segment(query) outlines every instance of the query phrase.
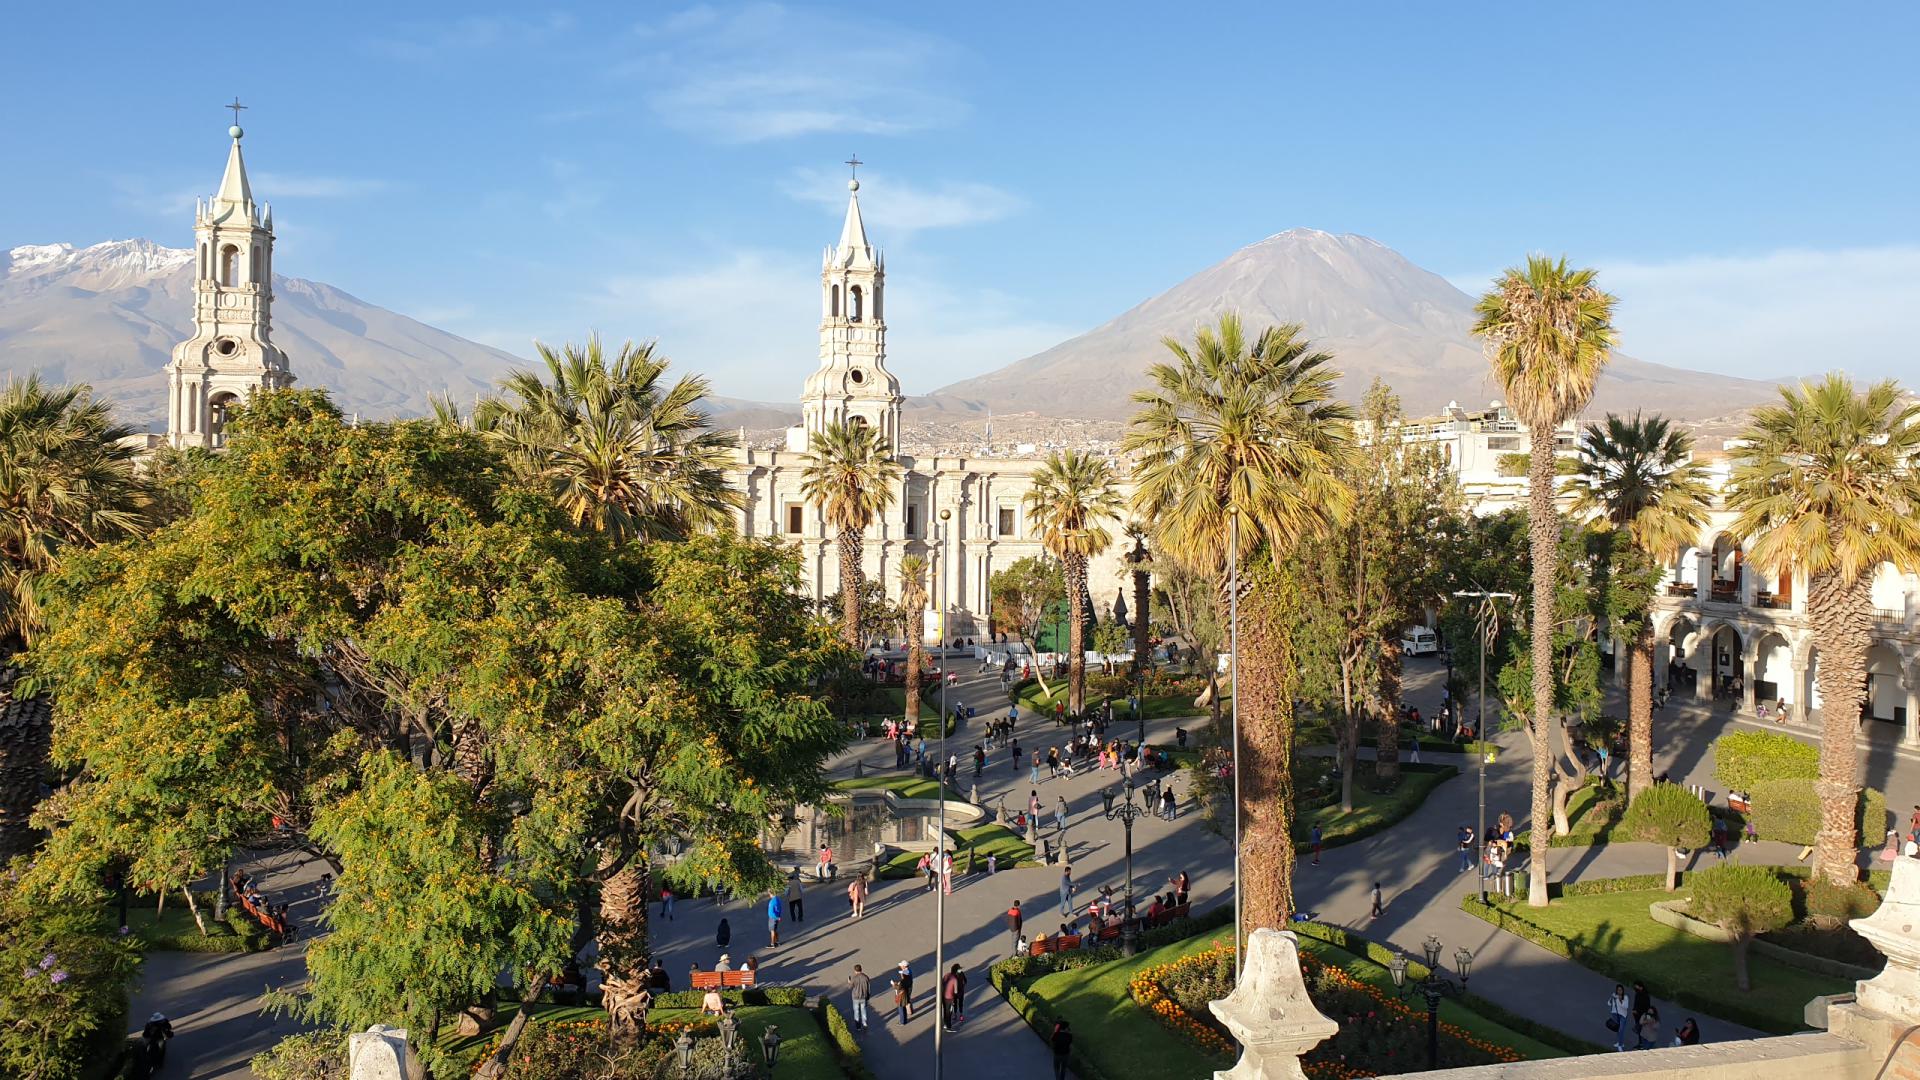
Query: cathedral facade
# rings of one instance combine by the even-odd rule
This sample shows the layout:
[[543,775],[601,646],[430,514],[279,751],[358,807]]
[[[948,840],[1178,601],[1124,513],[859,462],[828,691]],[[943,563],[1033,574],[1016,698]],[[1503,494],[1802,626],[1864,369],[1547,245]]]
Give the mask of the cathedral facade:
[[[1024,500],[1040,460],[953,456],[916,457],[899,452],[902,396],[897,378],[886,367],[886,295],[884,254],[869,243],[861,214],[857,181],[851,181],[849,206],[839,241],[822,256],[819,366],[803,384],[801,425],[788,430],[785,447],[777,450],[740,449],[733,480],[747,498],[741,528],[745,535],[777,537],[795,544],[801,553],[806,588],[818,599],[840,591],[838,552],[820,511],[801,492],[811,434],[837,422],[865,423],[880,430],[902,467],[891,506],[863,537],[863,571],[867,579],[883,583],[890,599],[900,599],[899,562],[908,555],[921,555],[930,562],[928,636],[939,637],[941,613],[946,614],[946,637],[980,637],[1014,628],[990,625],[990,578],[1019,559],[1045,554],[1041,538],[1030,522]],[[1089,565],[1089,588],[1096,611],[1104,617],[1123,590],[1132,605],[1124,521],[1108,522],[1115,543]]]

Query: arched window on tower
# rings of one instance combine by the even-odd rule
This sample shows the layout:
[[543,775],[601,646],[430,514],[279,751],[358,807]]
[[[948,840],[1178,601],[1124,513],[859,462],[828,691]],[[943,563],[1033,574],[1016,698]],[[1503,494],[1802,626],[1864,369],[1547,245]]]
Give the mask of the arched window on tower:
[[862,322],[863,312],[863,296],[861,288],[857,285],[849,287],[848,298],[849,320],[855,322]]
[[208,433],[212,444],[216,448],[225,446],[225,428],[230,407],[238,402],[238,396],[230,392],[219,392],[208,397],[209,413]]
[[261,254],[261,250],[258,245],[254,245],[251,250],[250,267],[251,272],[250,276],[252,283],[259,284],[264,283],[264,266]]
[[239,249],[236,245],[228,244],[221,247],[220,258],[220,272],[219,279],[221,284],[230,287],[235,286],[239,283],[238,270]]
[[881,321],[884,317],[882,308],[883,292],[883,286],[876,281],[873,291],[873,314],[876,321]]
[[830,316],[836,318],[840,316],[841,308],[840,286],[836,284],[831,287]]
[[204,243],[199,245],[198,276],[202,279],[209,277],[210,271],[208,246]]

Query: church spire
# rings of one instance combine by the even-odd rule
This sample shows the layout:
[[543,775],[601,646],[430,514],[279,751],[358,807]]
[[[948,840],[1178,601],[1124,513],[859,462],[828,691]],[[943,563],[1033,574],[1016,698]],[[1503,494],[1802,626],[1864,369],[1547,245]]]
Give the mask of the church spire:
[[[850,202],[838,245],[828,251],[822,267],[822,313],[819,368],[808,378],[802,396],[803,429],[816,432],[831,424],[854,422],[869,424],[883,432],[889,448],[897,451],[901,396],[898,381],[886,367],[885,274],[880,254],[869,244],[858,202],[859,180],[849,179]],[[855,169],[860,164],[856,156],[846,163]]]
[[838,262],[843,266],[850,265],[857,260],[863,260],[871,264],[874,258],[872,249],[867,239],[858,199],[859,181],[849,180],[850,200],[842,232],[836,252]]
[[241,104],[236,96],[235,102],[225,107],[234,110],[234,121],[228,132],[233,141],[220,187],[215,197],[216,202],[242,208],[251,216],[252,197],[241,149],[241,141],[245,133],[239,124],[239,112],[247,107]]

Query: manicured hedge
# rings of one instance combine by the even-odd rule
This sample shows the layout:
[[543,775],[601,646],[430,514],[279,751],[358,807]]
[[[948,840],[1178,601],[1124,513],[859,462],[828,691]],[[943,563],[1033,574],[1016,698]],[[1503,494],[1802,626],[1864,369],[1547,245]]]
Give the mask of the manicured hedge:
[[1732,791],[1750,792],[1764,781],[1782,779],[1816,779],[1818,774],[1818,747],[1783,734],[1758,731],[1737,731],[1722,736],[1714,742],[1715,763],[1714,778]]
[[[1820,807],[1813,780],[1801,778],[1763,780],[1751,786],[1751,808],[1747,816],[1760,839],[1807,845],[1815,843],[1821,820]],[[1887,812],[1884,794],[1876,789],[1865,788],[1857,808],[1856,824],[1861,841],[1868,844],[1878,843],[1886,832]]]
[[[771,985],[747,989],[725,989],[720,991],[723,1002],[735,1006],[772,1006],[805,1007],[807,995],[804,988],[796,986]],[[706,991],[689,989],[656,994],[652,1000],[652,1007],[662,1009],[701,1009]]]
[[[1462,897],[1462,908],[1472,915],[1619,982],[1630,983],[1637,979],[1646,983],[1652,993],[1691,1008],[1762,1031],[1774,1030],[1775,1018],[1747,1008],[1731,995],[1703,992],[1685,971],[1677,970],[1666,976],[1653,976],[1640,969],[1616,964],[1609,954],[1590,949],[1585,943],[1571,940],[1527,920],[1523,915],[1495,905],[1481,903],[1473,892]],[[1663,889],[1664,877],[1640,874],[1633,879],[1642,882],[1636,889]],[[1631,891],[1625,888],[1592,890],[1596,892]]]
[[816,1018],[826,1033],[838,1063],[849,1080],[876,1080],[875,1074],[865,1065],[863,1051],[854,1036],[845,1018],[836,1005],[823,996],[820,1000]]
[[[1567,1034],[1557,1029],[1522,1016],[1476,994],[1464,992],[1456,997],[1463,1007],[1512,1030],[1574,1055],[1602,1053],[1606,1048]],[[1389,965],[1396,953],[1345,928],[1317,923],[1295,923],[1288,928],[1301,936],[1315,938],[1384,966]],[[1408,973],[1413,980],[1423,979],[1431,972],[1424,963],[1409,958]]]

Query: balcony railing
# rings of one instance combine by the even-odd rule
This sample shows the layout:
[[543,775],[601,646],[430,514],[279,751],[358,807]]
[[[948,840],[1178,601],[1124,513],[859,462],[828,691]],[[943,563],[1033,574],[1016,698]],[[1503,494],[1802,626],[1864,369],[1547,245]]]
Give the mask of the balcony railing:
[[1686,598],[1690,599],[1697,597],[1697,588],[1694,584],[1678,583],[1670,583],[1666,589],[1667,595],[1674,597]]
[[1783,597],[1767,592],[1757,592],[1754,598],[1754,606],[1759,608],[1777,610],[1784,610],[1791,608],[1791,597]]
[[1731,603],[1736,602],[1738,591],[1738,583],[1734,581],[1714,580],[1712,584],[1710,597],[1714,602]]
[[1880,626],[1892,628],[1903,628],[1906,622],[1906,617],[1903,612],[1892,609],[1877,608],[1874,612],[1874,622]]

